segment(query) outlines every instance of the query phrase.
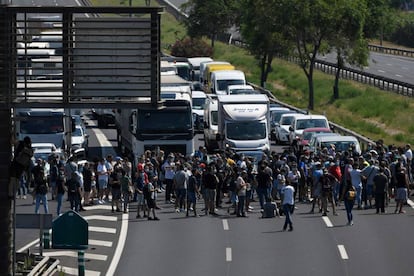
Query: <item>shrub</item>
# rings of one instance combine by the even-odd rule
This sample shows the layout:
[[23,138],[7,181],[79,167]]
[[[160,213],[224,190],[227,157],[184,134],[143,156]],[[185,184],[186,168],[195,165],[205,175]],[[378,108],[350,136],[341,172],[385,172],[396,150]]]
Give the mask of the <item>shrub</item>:
[[208,56],[206,57],[212,56],[213,52],[213,49],[204,41],[200,39],[192,38],[187,37],[180,40],[178,40],[172,45],[171,50],[171,55],[179,57],[189,57]]

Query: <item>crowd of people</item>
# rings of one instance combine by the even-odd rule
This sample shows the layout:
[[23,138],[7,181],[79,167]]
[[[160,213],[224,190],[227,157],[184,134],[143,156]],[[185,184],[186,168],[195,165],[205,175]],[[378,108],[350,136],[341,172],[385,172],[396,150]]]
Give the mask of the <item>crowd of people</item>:
[[[137,167],[133,167],[131,161],[127,158],[107,156],[91,162],[78,162],[72,157],[65,162],[54,157],[49,158],[49,178],[44,173],[44,161],[38,160],[31,170],[34,192],[35,212],[39,213],[40,203],[44,204],[45,212],[49,212],[47,204],[47,195],[49,190],[58,203],[56,212],[59,216],[62,211],[62,203],[66,192],[72,210],[82,211],[84,205],[111,203],[113,212],[128,212],[130,203],[136,203],[136,218],[146,218],[150,220],[160,220],[156,215],[156,210],[161,208],[159,197],[164,196],[166,206],[170,205],[178,213],[197,216],[201,214],[217,216],[220,209],[226,210],[229,215],[244,217],[254,209],[250,202],[257,201],[263,217],[268,216],[268,206],[275,217],[284,215],[286,220],[283,230],[294,230],[291,216],[298,202],[308,204],[310,213],[318,212],[323,216],[327,216],[332,207],[332,215],[338,215],[338,206],[343,202],[347,216],[348,225],[354,225],[352,213],[354,205],[359,209],[375,208],[377,214],[386,212],[385,207],[395,200],[396,204],[395,213],[405,213],[404,207],[408,200],[410,184],[413,183],[413,167],[411,146],[398,147],[392,146],[386,147],[379,141],[359,155],[352,151],[339,152],[326,148],[316,153],[305,151],[299,154],[286,150],[281,153],[272,152],[268,154],[263,154],[261,160],[253,160],[249,156],[228,151],[209,155],[202,145],[190,158],[178,153],[165,153],[161,150],[148,151],[138,159]],[[22,174],[21,182],[28,177]],[[197,205],[198,200],[204,204]]]

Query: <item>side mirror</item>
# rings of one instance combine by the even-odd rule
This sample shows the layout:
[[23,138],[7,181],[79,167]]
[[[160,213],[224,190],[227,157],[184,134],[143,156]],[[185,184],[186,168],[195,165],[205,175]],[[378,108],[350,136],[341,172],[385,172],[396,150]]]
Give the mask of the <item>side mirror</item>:
[[293,127],[291,125],[289,128],[290,131],[294,131]]

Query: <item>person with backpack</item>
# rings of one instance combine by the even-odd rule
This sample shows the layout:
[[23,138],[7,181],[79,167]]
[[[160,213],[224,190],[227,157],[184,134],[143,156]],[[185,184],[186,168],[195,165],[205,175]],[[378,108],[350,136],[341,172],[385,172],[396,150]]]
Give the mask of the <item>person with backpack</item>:
[[345,182],[345,183],[340,199],[343,199],[346,211],[348,223],[346,224],[350,226],[354,225],[353,221],[353,217],[352,210],[355,203],[355,201],[357,197],[357,193],[356,189],[352,183],[353,182],[349,180]]
[[57,215],[60,216],[61,214],[61,209],[64,195],[67,189],[66,186],[65,174],[63,165],[61,165],[58,169],[58,175],[56,181],[56,190],[57,210]]
[[43,167],[39,167],[39,168],[34,175],[34,180],[35,200],[35,214],[39,214],[39,209],[41,201],[44,207],[44,210],[47,215],[48,211],[48,199],[47,201],[48,186]]
[[70,209],[79,212],[80,206],[80,198],[81,186],[77,176],[76,172],[72,172],[70,179],[66,182],[68,194],[68,198],[70,203]]

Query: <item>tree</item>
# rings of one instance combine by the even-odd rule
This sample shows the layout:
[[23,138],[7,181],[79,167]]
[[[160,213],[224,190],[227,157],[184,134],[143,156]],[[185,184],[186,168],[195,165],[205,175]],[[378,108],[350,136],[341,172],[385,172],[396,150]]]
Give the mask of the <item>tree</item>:
[[384,33],[390,32],[394,26],[394,14],[390,6],[390,0],[368,0],[367,3],[368,12],[365,26],[364,31],[365,37],[370,38],[379,38],[380,42],[381,46],[383,42]]
[[260,64],[261,75],[260,84],[263,88],[267,79],[267,78],[272,69],[271,65],[274,57],[279,54],[287,54],[291,48],[283,38],[282,32],[283,28],[282,23],[276,15],[273,12],[275,8],[272,1],[262,0],[242,0],[239,10],[240,18],[240,30],[244,41],[247,45],[247,48],[253,56],[257,59]]
[[329,50],[329,40],[335,32],[335,22],[336,13],[334,4],[335,0],[315,0],[311,1],[295,0],[273,0],[278,3],[278,8],[277,12],[285,27],[285,33],[287,41],[292,41],[295,45],[295,56],[299,59],[299,63],[307,78],[309,90],[309,97],[308,110],[314,110],[314,91],[313,76],[316,59],[318,54],[326,54]]
[[186,26],[188,35],[193,38],[205,36],[209,37],[211,40],[211,46],[214,47],[215,40],[218,34],[226,32],[234,23],[235,17],[234,9],[236,0],[211,0],[207,1],[201,0],[191,0],[181,6],[184,11],[188,16],[184,21],[184,25]]
[[339,99],[339,86],[338,88],[340,72],[344,67],[345,63],[361,67],[367,65],[367,62],[369,53],[366,40],[363,34],[363,28],[367,14],[367,10],[365,1],[355,0],[338,0],[335,2],[336,18],[336,31],[333,35],[330,41],[331,47],[336,51],[337,59],[337,70],[335,76],[333,99]]

